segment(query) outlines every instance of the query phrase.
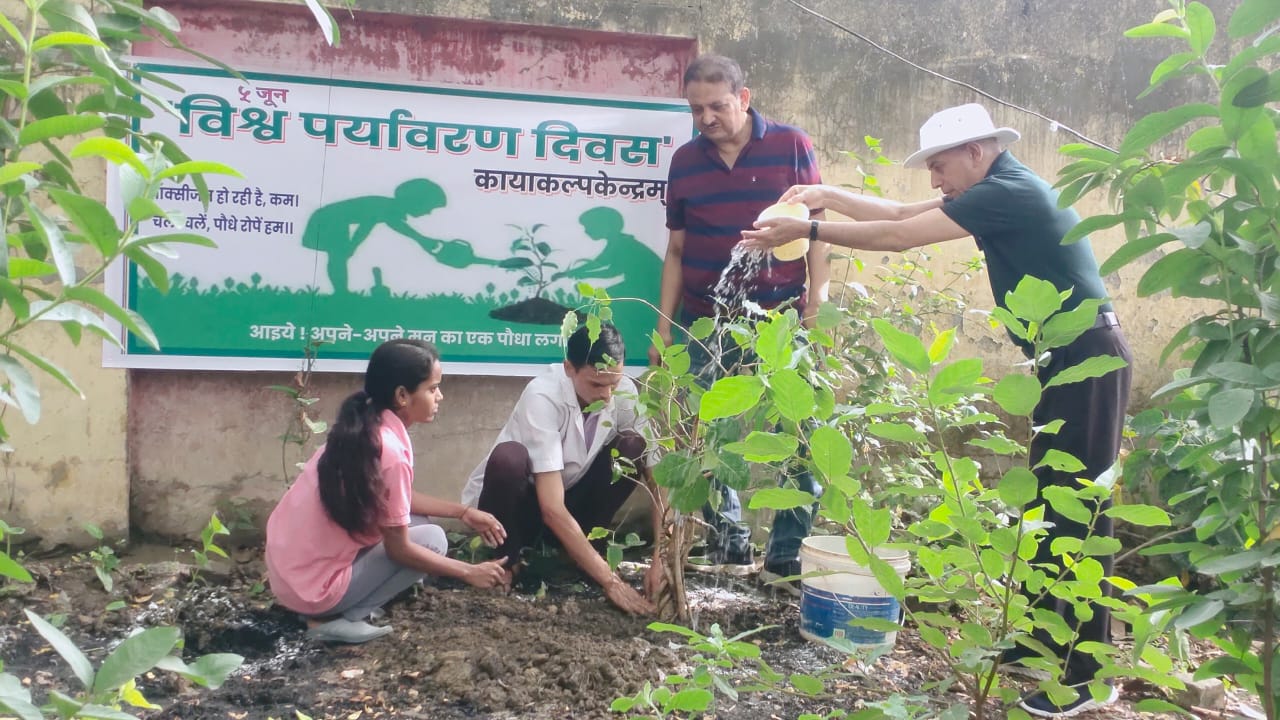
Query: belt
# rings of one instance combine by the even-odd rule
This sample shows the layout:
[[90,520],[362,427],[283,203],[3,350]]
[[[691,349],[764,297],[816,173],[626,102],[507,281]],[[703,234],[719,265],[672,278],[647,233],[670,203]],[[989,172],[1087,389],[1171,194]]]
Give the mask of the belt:
[[1110,311],[1103,311],[1098,313],[1092,329],[1119,327],[1120,323],[1116,314]]

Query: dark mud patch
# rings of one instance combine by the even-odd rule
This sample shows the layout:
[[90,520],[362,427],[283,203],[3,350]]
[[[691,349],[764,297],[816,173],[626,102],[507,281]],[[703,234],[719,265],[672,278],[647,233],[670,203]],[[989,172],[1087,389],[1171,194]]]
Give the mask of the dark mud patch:
[[490,317],[499,320],[532,324],[559,326],[570,309],[548,299],[537,297],[524,300],[511,305],[493,309],[489,313]]
[[[5,586],[0,594],[0,660],[42,701],[51,690],[74,691],[79,686],[67,665],[26,622],[23,607],[53,618],[97,666],[121,639],[142,626],[177,625],[183,629],[186,662],[206,653],[233,652],[246,660],[221,688],[210,692],[165,672],[147,673],[137,683],[147,698],[164,709],[137,713],[145,719],[294,720],[297,710],[317,719],[428,718],[439,720],[530,718],[621,718],[608,710],[614,698],[635,694],[647,681],[656,685],[669,675],[692,675],[698,662],[680,635],[648,630],[648,619],[625,617],[572,571],[545,581],[524,577],[518,590],[506,595],[480,592],[452,584],[416,589],[389,605],[384,622],[395,628],[391,635],[363,646],[325,646],[305,640],[302,621],[274,603],[262,587],[262,565],[254,552],[245,552],[237,564],[193,578],[192,568],[173,562],[121,566],[113,593],[103,591],[87,562],[72,558],[33,566],[36,585]],[[834,710],[853,711],[872,701],[928,692],[946,673],[909,628],[899,634],[896,649],[869,666],[834,649],[804,641],[798,634],[799,610],[794,599],[742,580],[690,577],[694,628],[707,635],[714,624],[727,636],[769,626],[744,638],[760,648],[760,658],[783,680],[771,688],[741,692],[735,700],[719,693],[709,717],[749,720],[794,719],[807,712],[823,717]],[[759,681],[754,663],[720,670],[728,684],[739,687]],[[1137,718],[1130,705],[1148,692],[1127,686],[1124,704],[1108,709],[1107,718]],[[823,692],[809,696],[785,680],[797,672],[824,680]],[[108,603],[124,602],[122,609],[105,612]]]

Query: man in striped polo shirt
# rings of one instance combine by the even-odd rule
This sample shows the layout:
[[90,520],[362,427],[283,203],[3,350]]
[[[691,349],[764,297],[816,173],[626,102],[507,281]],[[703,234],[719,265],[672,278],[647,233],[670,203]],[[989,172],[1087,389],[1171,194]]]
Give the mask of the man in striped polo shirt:
[[[736,319],[747,315],[750,303],[768,309],[790,305],[804,316],[806,308],[815,309],[827,296],[829,262],[825,243],[812,243],[806,258],[787,262],[773,259],[748,275],[735,273],[733,300],[718,299],[715,292],[743,230],[749,230],[759,214],[792,185],[821,182],[812,144],[803,130],[766,119],[750,106],[751,94],[738,63],[723,56],[703,55],[692,62],[684,75],[685,94],[699,135],[676,150],[672,161],[667,192],[667,226],[670,232],[663,268],[657,331],[667,345],[672,342],[672,317],[685,327],[701,317]],[[741,575],[756,567],[748,529],[741,521],[741,506],[734,490],[721,485],[721,507],[703,511],[714,528],[709,538],[706,564]],[[812,521],[812,508],[778,513],[766,552],[764,580],[799,574],[798,551]],[[742,359],[724,356],[717,365],[697,342],[689,345],[693,371],[709,384],[722,365],[729,369]],[[817,495],[812,476],[803,475],[787,480]],[[655,347],[650,358],[655,365],[660,359]],[[798,593],[798,587],[788,585],[786,590]]]

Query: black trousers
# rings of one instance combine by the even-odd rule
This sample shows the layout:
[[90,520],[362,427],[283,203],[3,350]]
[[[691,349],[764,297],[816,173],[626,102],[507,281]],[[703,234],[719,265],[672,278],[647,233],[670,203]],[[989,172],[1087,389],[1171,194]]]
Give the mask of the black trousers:
[[[1120,447],[1132,377],[1132,356],[1124,336],[1118,326],[1090,329],[1068,346],[1053,350],[1050,363],[1039,370],[1038,377],[1042,385],[1059,372],[1092,357],[1112,355],[1123,358],[1130,365],[1098,378],[1046,389],[1033,413],[1034,424],[1040,426],[1058,418],[1065,422],[1058,433],[1040,435],[1032,442],[1030,458],[1032,466],[1040,462],[1047,450],[1054,449],[1070,454],[1085,465],[1081,472],[1059,472],[1047,467],[1036,470],[1041,496],[1045,488],[1056,486],[1079,488],[1077,477],[1095,479],[1115,463]],[[1071,628],[1078,628],[1078,642],[1090,641],[1111,644],[1111,616],[1108,608],[1093,603],[1093,617],[1083,623],[1075,614],[1072,603],[1047,595],[1036,604],[1063,617]],[[1040,545],[1034,563],[1058,565],[1058,560],[1049,550],[1055,537],[1085,538],[1089,525],[1076,522],[1057,513],[1045,502],[1044,520],[1055,525]],[[1086,682],[1095,677],[1100,665],[1091,655],[1074,651],[1067,655],[1068,649],[1055,643],[1043,632],[1034,636],[1067,660],[1063,681],[1068,685]],[[1112,518],[1098,514],[1092,535],[1099,537],[1113,537]],[[1112,572],[1113,557],[1097,557],[1108,577]],[[1097,514],[1110,507],[1108,503],[1085,503]],[[1031,506],[1042,503],[1038,498]]]
[[[519,560],[521,551],[534,543],[545,529],[534,483],[528,451],[522,444],[512,441],[501,443],[494,448],[486,465],[483,486],[478,502],[479,509],[492,514],[502,523],[507,533],[507,539],[497,550],[497,557],[506,557],[512,562]],[[612,481],[612,450],[616,448],[620,456],[628,459],[638,468],[642,462],[647,442],[634,432],[622,432],[603,448],[584,475],[565,494],[565,506],[586,533],[596,526],[609,527],[614,516],[636,488],[635,478],[624,476],[616,482]]]

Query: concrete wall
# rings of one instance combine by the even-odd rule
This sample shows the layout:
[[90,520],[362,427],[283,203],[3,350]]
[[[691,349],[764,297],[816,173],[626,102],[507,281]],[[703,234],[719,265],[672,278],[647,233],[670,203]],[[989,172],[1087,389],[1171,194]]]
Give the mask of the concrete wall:
[[[1064,163],[1056,148],[1073,138],[1035,117],[991,103],[973,93],[908,65],[802,11],[787,0],[359,0],[356,18],[336,10],[343,30],[343,48],[328,49],[301,5],[170,0],[162,3],[185,21],[187,41],[224,59],[293,70],[324,67],[396,80],[427,80],[480,85],[677,96],[680,62],[652,64],[652,57],[678,57],[694,48],[731,55],[744,65],[757,107],[768,115],[803,126],[814,137],[828,182],[853,182],[855,167],[838,151],[857,148],[863,134],[881,137],[888,155],[900,160],[916,148],[916,129],[935,109],[977,100],[991,108],[997,122],[1023,131],[1016,155],[1048,178]],[[1168,6],[1163,0],[1057,2],[1053,0],[897,0],[887,3],[804,0],[813,9],[923,65],[1032,109],[1114,147],[1135,119],[1178,98],[1166,92],[1135,102],[1155,64],[1167,54],[1171,40],[1125,40],[1120,34]],[[292,410],[285,398],[262,388],[290,380],[285,375],[132,371],[128,386],[129,476],[134,529],[170,536],[195,535],[216,504],[247,497],[251,509],[266,510],[287,484],[277,439]],[[512,378],[452,377],[445,381],[445,411],[437,422],[415,433],[420,487],[450,497],[491,442],[523,382]],[[1138,299],[1133,295],[1141,266],[1107,279],[1137,359],[1134,405],[1140,406],[1168,373],[1154,364],[1165,341],[1191,312],[1191,305],[1165,297]],[[97,350],[83,351],[67,364],[85,366],[108,399],[92,404],[95,427],[110,426],[124,405],[122,373],[96,370]],[[48,477],[81,435],[69,425],[49,423],[41,427],[55,438],[31,460],[31,478]],[[999,336],[968,322],[961,351],[986,356],[993,371],[1019,358]],[[891,168],[880,177],[892,197],[915,200],[932,196],[925,173]],[[339,399],[359,381],[353,376],[317,377],[318,415],[330,419]],[[118,433],[96,455],[80,457],[96,466],[119,467],[122,438]],[[972,243],[961,241],[934,250],[935,268],[974,254]],[[985,276],[979,275],[963,288],[974,307],[991,307]],[[1119,235],[1106,232],[1094,238],[1095,252],[1103,259],[1118,245]],[[1235,0],[1207,0],[1223,27]],[[24,517],[34,518],[35,494],[17,500]],[[1092,197],[1078,206],[1085,215],[1104,210]],[[86,493],[94,483],[77,474],[73,492]],[[139,48],[141,55],[173,55],[155,46]],[[649,37],[585,35],[582,31],[635,34]],[[886,258],[863,255],[870,267]]]

